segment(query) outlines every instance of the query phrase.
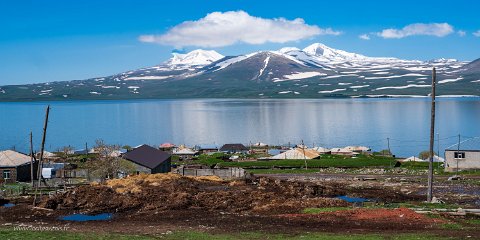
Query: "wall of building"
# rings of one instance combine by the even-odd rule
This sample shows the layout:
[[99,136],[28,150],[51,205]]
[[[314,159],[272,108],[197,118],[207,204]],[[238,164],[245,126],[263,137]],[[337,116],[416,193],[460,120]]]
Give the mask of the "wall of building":
[[[17,174],[16,172],[16,168],[0,168],[0,182],[3,183],[15,183],[16,181]],[[4,171],[10,171],[10,179],[3,179],[3,175]]]
[[167,173],[171,171],[171,158],[170,158],[166,160],[161,164],[154,169],[151,170],[151,173]]
[[[17,169],[17,181],[24,182],[32,181],[31,180],[31,164],[23,164],[25,165],[18,166]],[[38,168],[38,162],[36,163],[34,163],[34,178],[38,177],[37,176],[36,171]]]
[[145,173],[149,174],[152,173],[152,170],[146,167],[140,165],[133,162],[132,162],[134,165],[137,173]]
[[445,171],[452,172],[457,170],[457,160],[458,160],[458,170],[467,170],[480,169],[480,151],[459,151],[461,152],[465,152],[465,159],[455,159],[453,154],[457,151],[452,150],[454,151],[445,151]]

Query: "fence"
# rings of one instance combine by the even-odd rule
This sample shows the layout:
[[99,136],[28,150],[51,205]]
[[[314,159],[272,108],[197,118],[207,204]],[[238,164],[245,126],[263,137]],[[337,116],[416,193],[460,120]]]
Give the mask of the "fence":
[[242,168],[237,168],[215,169],[191,169],[183,167],[178,169],[178,173],[184,176],[217,176],[223,179],[225,179],[244,178],[246,174],[245,170]]

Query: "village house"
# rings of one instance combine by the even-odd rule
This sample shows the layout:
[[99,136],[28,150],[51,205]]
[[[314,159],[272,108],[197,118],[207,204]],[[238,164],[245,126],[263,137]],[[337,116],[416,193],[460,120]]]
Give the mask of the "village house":
[[359,154],[357,153],[344,148],[333,148],[331,149],[330,150],[332,155],[336,155],[349,156],[353,156]]
[[310,149],[295,148],[279,154],[271,157],[269,159],[273,160],[292,159],[316,159],[320,157],[320,155],[317,151]]
[[175,144],[170,143],[166,142],[168,143],[164,143],[159,146],[159,149],[162,151],[172,153],[173,149],[176,147]]
[[209,154],[214,153],[219,151],[219,147],[216,145],[196,145],[195,148],[200,154]]
[[185,145],[181,145],[180,147],[173,149],[172,154],[173,155],[177,156],[182,160],[189,160],[198,155],[198,151],[192,149],[184,146]]
[[245,153],[245,154],[249,152],[249,149],[245,146],[242,144],[224,144],[220,149],[221,152],[230,153]]
[[137,174],[142,173],[149,173],[153,174],[158,173],[166,173],[171,171],[171,155],[168,153],[157,149],[147,145],[142,145],[122,155],[123,158],[131,162],[135,165],[136,171]]
[[[27,155],[14,151],[10,150],[0,151],[0,183],[5,183],[26,182],[31,180],[31,157]],[[37,169],[38,164],[35,162],[33,168]],[[34,178],[36,177],[35,170],[34,172]]]
[[361,146],[347,146],[343,148],[344,150],[353,152],[363,154],[371,153],[371,149],[369,147]]
[[268,154],[269,146],[267,144],[259,142],[253,144],[251,144],[250,149],[251,147],[251,152],[255,154]]
[[459,144],[461,145],[456,144],[449,147],[445,150],[445,171],[449,172],[465,170],[469,170],[480,169],[480,138],[474,138],[463,142]]

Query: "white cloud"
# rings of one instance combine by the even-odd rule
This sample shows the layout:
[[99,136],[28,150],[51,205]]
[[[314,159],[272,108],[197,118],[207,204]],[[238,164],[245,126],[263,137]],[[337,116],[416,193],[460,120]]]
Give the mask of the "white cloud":
[[480,30],[479,30],[475,32],[472,34],[477,37],[480,37]]
[[394,38],[398,39],[410,36],[419,35],[425,35],[430,36],[443,37],[448,35],[454,32],[454,27],[447,23],[432,23],[428,24],[422,23],[411,24],[406,26],[401,29],[385,29],[381,32],[376,34],[379,36],[385,38],[390,38],[388,39]]
[[460,30],[458,32],[457,30],[457,34],[461,37],[464,37],[466,35],[466,31]]
[[282,43],[304,39],[319,35],[339,35],[342,33],[329,28],[321,28],[315,25],[307,25],[303,19],[299,18],[292,20],[281,18],[268,19],[251,16],[247,13],[243,11],[231,11],[227,12],[213,12],[206,15],[205,17],[195,21],[186,21],[169,29],[166,33],[159,35],[143,35],[139,37],[140,41],[174,46],[178,48],[186,46],[211,47],[220,47],[232,45],[238,43],[257,44],[261,44],[269,42],[276,43]]
[[359,38],[363,40],[370,40],[370,36],[367,34],[361,34],[363,35],[359,35]]

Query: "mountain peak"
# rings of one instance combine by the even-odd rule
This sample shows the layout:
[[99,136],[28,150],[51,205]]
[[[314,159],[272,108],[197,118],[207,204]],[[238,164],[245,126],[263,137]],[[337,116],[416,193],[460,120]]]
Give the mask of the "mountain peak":
[[184,54],[174,53],[173,52],[173,57],[167,61],[167,64],[172,65],[201,66],[207,65],[224,58],[224,56],[213,50],[206,50],[198,49]]
[[363,59],[367,58],[366,56],[354,53],[347,52],[342,50],[335,49],[327,46],[321,43],[315,43],[303,49],[304,52],[311,55],[320,57],[324,57],[330,60],[350,60]]

